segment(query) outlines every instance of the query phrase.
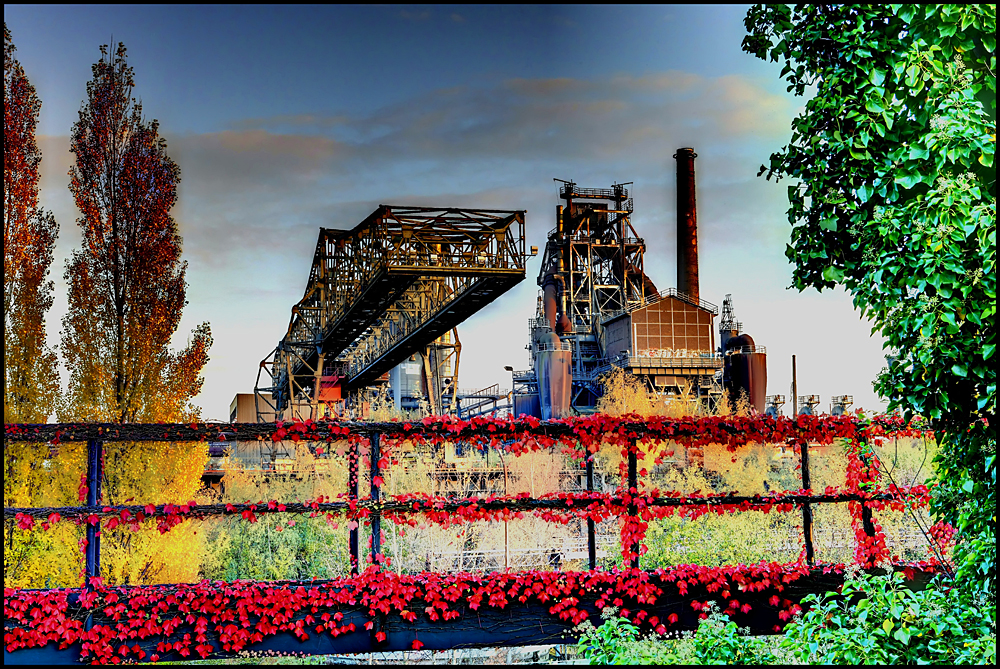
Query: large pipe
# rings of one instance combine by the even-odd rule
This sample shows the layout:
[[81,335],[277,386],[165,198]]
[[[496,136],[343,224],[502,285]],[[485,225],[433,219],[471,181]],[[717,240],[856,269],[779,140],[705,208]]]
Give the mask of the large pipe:
[[558,308],[558,304],[556,294],[557,291],[555,283],[552,279],[552,275],[547,275],[543,287],[543,313],[544,317],[552,331],[555,332]]
[[565,283],[563,277],[558,274],[548,274],[543,281],[543,311],[544,317],[553,331],[560,335],[569,331],[572,327],[566,313],[567,307]]
[[674,156],[677,162],[676,176],[677,188],[677,290],[699,300],[699,291],[696,200],[694,161],[697,155],[692,148],[679,148]]

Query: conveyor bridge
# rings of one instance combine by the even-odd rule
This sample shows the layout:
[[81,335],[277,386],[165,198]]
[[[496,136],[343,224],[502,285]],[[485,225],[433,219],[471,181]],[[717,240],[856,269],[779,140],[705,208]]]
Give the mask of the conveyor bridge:
[[351,231],[321,228],[304,296],[293,308],[286,334],[261,366],[256,389],[259,417],[284,416],[290,407],[296,407],[295,416],[319,418],[316,410],[325,390],[335,386],[348,392],[374,384],[391,369],[496,299],[525,278],[524,211],[381,205]]

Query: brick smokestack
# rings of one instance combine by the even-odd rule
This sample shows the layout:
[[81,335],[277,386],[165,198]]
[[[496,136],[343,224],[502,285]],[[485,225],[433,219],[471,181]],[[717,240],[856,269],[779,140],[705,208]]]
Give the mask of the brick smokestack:
[[697,220],[694,159],[698,156],[692,148],[679,148],[674,156],[677,162],[676,180],[677,184],[677,288],[679,292],[685,293],[695,299],[699,299],[698,252],[697,235]]

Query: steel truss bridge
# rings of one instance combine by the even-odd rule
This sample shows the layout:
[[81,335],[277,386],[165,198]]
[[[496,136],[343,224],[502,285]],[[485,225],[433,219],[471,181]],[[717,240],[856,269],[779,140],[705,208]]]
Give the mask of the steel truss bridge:
[[387,372],[449,331],[525,278],[524,211],[382,205],[351,231],[321,228],[303,298],[293,307],[286,334],[260,366],[255,389],[258,421],[285,417],[320,418],[320,400],[357,391],[378,382]]

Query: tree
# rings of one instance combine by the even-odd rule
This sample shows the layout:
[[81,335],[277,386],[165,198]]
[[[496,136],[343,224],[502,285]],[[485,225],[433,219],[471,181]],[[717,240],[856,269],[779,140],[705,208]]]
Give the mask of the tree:
[[798,96],[814,86],[815,94],[792,124],[792,140],[760,170],[769,177],[798,179],[788,190],[791,239],[786,254],[793,264],[793,286],[800,290],[844,285],[885,339],[889,362],[874,384],[891,409],[928,417],[942,447],[937,457],[939,478],[932,512],[959,528],[963,540],[956,549],[957,580],[968,593],[995,598],[996,377],[994,368],[996,296],[995,261],[996,5],[882,5],[756,6],[747,13],[744,52],[784,63],[780,75]]
[[[59,228],[51,213],[39,207],[39,167],[41,156],[34,136],[42,104],[15,55],[11,34],[5,23],[4,110],[4,423],[31,423],[46,422],[55,405],[59,387],[56,355],[45,343],[44,315],[52,304],[53,282],[46,281]],[[77,539],[74,528],[57,528],[48,533],[21,533],[12,521],[3,523],[5,584],[33,587],[64,583],[76,573]],[[4,444],[4,506],[40,506],[72,504],[76,501],[75,484],[64,468],[52,467],[48,444]],[[44,556],[59,556],[55,567],[41,568]],[[75,454],[66,449],[62,455],[62,463],[73,463]]]
[[181,318],[186,289],[186,263],[181,261],[181,240],[170,211],[177,197],[180,169],[166,154],[166,141],[158,136],[158,121],[143,122],[141,105],[131,96],[134,85],[133,70],[127,65],[124,45],[120,44],[114,57],[109,57],[107,47],[101,46],[102,59],[93,66],[93,79],[87,85],[87,99],[72,130],[70,151],[76,155],[76,164],[70,169],[70,189],[82,216],[78,221],[83,233],[83,246],[68,260],[65,277],[69,288],[69,311],[63,322],[63,350],[71,376],[66,412],[71,418],[117,422],[183,420],[197,411],[187,404],[200,390],[199,372],[206,362],[211,339],[208,323],[195,328],[192,343],[177,355],[166,348]]
[[[80,213],[83,245],[67,260],[68,312],[63,320],[62,349],[70,375],[69,391],[60,412],[65,420],[121,422],[186,422],[198,418],[199,409],[190,403],[204,382],[200,378],[212,341],[208,322],[196,327],[186,348],[176,353],[168,348],[186,303],[186,263],[181,261],[181,238],[170,212],[177,198],[180,169],[166,153],[166,141],[158,135],[158,121],[144,122],[141,104],[132,97],[135,76],[126,61],[126,49],[120,42],[113,56],[104,45],[71,137],[71,152],[77,157],[70,171],[70,188]],[[119,444],[105,447],[104,468],[105,503],[118,504],[134,499],[154,503],[185,503],[197,493],[207,453],[204,444]],[[106,573],[113,583],[197,578],[193,529],[184,527],[160,537],[153,527],[134,534],[119,529],[102,533],[102,551],[108,556]]]
[[51,213],[39,207],[39,164],[42,159],[34,136],[42,103],[14,55],[15,49],[10,32],[5,23],[4,113],[4,422],[44,423],[53,410],[59,387],[56,355],[45,343],[44,315],[52,304],[53,282],[46,281],[59,228]]

